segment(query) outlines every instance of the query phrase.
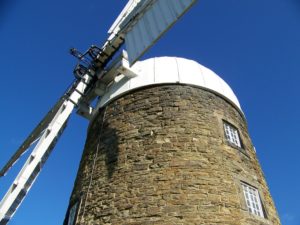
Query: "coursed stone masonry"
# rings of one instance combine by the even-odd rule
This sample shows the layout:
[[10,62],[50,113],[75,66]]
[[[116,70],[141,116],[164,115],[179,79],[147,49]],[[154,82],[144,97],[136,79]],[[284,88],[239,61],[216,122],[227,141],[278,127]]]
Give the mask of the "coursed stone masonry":
[[[209,91],[196,87],[175,84],[149,87],[131,92],[108,104],[105,108],[101,109],[90,125],[86,143],[70,202],[70,206],[79,200],[80,204],[77,215],[76,224],[92,225],[96,224],[153,225],[181,225],[185,224],[210,225],[250,225],[281,224],[250,139],[243,114],[232,104],[220,96]],[[265,218],[252,215],[247,210],[241,187],[240,181],[246,182],[258,188],[264,206]],[[224,134],[223,121],[227,121],[238,128],[242,143],[242,149],[236,148],[227,142]]]

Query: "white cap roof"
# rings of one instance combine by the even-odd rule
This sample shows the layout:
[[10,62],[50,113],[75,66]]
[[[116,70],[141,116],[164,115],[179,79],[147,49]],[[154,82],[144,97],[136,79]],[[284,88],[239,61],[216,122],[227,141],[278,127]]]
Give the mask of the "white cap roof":
[[221,95],[229,100],[241,110],[239,102],[233,91],[225,81],[209,69],[194,61],[182,58],[172,57],[160,57],[156,58],[152,58],[142,61],[137,62],[133,65],[132,69],[138,73],[138,76],[131,78],[125,77],[124,75],[120,75],[115,78],[115,82],[107,88],[106,92],[102,97],[98,106],[102,106],[120,95],[137,88],[155,84],[168,84],[173,83],[190,84],[208,89]]

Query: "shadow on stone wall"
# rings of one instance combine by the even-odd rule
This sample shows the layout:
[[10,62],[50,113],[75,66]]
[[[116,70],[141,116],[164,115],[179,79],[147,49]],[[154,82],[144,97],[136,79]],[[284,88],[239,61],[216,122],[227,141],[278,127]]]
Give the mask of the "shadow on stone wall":
[[105,164],[107,171],[107,176],[109,179],[112,178],[113,174],[115,171],[118,165],[119,150],[118,145],[119,144],[118,137],[116,133],[116,130],[104,125],[103,128],[103,132],[102,130],[100,140],[101,146],[100,144],[101,148],[100,154],[104,155]]

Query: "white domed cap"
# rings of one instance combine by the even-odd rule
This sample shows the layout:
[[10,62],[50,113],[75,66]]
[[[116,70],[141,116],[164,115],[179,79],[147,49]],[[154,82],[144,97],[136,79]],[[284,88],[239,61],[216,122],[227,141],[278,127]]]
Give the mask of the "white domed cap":
[[138,73],[138,76],[131,78],[126,77],[122,74],[115,78],[115,82],[109,87],[108,87],[99,104],[100,107],[122,94],[134,89],[155,84],[166,84],[175,83],[188,84],[205,88],[217,93],[228,99],[241,110],[239,102],[232,90],[226,82],[212,71],[209,69],[192,60],[174,57],[160,57],[156,58],[152,58],[135,63],[132,69]]

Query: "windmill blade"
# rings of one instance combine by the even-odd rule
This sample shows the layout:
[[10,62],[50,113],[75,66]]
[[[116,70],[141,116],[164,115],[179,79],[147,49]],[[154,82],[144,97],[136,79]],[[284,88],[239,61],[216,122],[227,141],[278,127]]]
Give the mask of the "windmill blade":
[[4,176],[9,170],[18,160],[29,148],[32,144],[38,140],[43,132],[47,127],[63,103],[65,98],[64,96],[59,99],[59,100],[51,109],[46,115],[40,122],[33,130],[30,134],[17,150],[15,153],[1,170],[0,173],[0,177]]
[[182,15],[186,13],[198,0],[131,0],[126,6],[109,31],[111,33],[117,33],[125,37],[125,42],[130,65],[134,64],[147,50],[157,42],[160,37],[172,27]]
[[46,129],[57,113],[68,96],[72,93],[79,81],[77,80],[72,83],[72,84],[65,92],[64,94],[49,111],[39,123],[33,130],[17,150],[14,154],[0,171],[0,177],[2,177],[6,175],[6,174],[10,169],[19,159],[30,147],[34,143],[39,140],[43,133]]
[[[79,105],[85,92],[91,87],[90,84],[93,80],[93,75],[86,73],[80,81],[75,81],[69,90],[58,102],[40,123],[38,127],[33,130],[41,132],[34,133],[28,140],[28,143],[33,140],[32,137],[36,137],[40,134],[42,134],[40,139],[12,184],[0,203],[0,224],[3,225],[7,224],[20,205],[36,179],[55,145],[65,128],[68,120],[74,108]],[[24,149],[21,148],[22,151],[18,151],[13,158],[17,159]]]

